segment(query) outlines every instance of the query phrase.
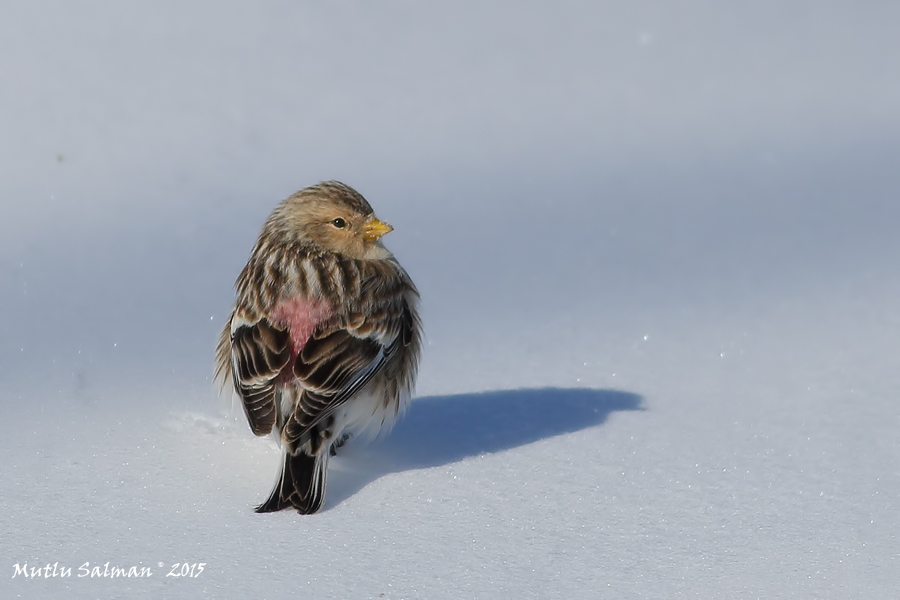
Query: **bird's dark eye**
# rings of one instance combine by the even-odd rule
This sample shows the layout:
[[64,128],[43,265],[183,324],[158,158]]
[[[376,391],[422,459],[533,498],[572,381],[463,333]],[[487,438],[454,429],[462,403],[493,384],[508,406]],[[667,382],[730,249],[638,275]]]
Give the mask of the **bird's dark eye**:
[[336,218],[331,222],[335,227],[340,228],[344,228],[347,226],[347,222],[344,219],[340,218]]

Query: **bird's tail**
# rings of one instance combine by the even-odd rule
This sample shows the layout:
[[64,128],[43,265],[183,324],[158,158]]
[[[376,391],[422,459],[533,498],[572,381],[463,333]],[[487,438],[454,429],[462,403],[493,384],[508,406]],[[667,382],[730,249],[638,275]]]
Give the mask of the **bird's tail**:
[[293,455],[285,449],[281,472],[268,499],[254,510],[258,513],[272,512],[292,507],[302,514],[312,514],[320,510],[324,502],[326,482],[327,466],[330,453],[326,450],[313,457],[300,451]]

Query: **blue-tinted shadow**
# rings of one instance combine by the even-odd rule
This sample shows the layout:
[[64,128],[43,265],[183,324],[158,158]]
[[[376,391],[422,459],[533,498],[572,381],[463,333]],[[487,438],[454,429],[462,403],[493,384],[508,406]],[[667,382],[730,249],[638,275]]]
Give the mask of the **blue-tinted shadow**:
[[352,444],[339,452],[338,460],[333,462],[335,469],[329,476],[329,486],[325,509],[334,507],[372,481],[390,472],[441,466],[484,454],[505,451],[544,439],[603,424],[612,412],[641,410],[642,396],[630,392],[581,388],[541,388],[419,398],[413,402],[405,416],[388,436],[368,446]]

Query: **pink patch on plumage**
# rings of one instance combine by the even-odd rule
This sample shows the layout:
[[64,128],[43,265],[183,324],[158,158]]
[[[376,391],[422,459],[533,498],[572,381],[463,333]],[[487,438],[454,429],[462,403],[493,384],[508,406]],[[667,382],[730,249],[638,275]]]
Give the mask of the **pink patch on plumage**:
[[327,321],[332,313],[332,309],[327,303],[314,301],[299,296],[292,299],[281,302],[275,306],[271,312],[272,319],[280,326],[288,328],[292,347],[290,364],[292,364],[318,326]]

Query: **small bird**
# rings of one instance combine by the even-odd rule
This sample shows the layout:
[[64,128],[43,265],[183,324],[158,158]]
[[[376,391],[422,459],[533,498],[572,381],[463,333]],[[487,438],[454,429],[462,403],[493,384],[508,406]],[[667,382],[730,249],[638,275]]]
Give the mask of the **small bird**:
[[373,209],[360,193],[340,182],[329,181],[301,190],[283,201],[268,218],[237,281],[235,307],[221,334],[217,348],[216,376],[240,396],[252,433],[261,436],[277,430],[283,453],[282,470],[268,499],[254,510],[261,513],[292,507],[303,515],[320,511],[325,497],[328,458],[351,436],[374,435],[384,426],[391,426],[407,405],[414,387],[421,348],[421,324],[418,312],[419,294],[409,276],[380,240],[394,228],[374,216]]

